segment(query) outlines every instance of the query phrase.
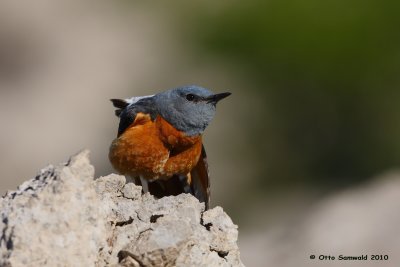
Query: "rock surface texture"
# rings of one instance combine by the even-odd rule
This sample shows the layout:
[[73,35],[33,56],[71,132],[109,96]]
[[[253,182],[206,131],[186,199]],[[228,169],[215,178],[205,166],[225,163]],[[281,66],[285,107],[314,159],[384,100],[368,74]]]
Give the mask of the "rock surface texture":
[[0,266],[242,266],[237,245],[238,229],[220,206],[204,212],[204,205],[190,195],[183,194],[175,197],[166,197],[159,200],[148,194],[142,195],[140,187],[126,181],[126,177],[113,174],[94,180],[94,168],[90,164],[87,151],[83,151],[70,159],[67,163],[56,167],[50,166],[44,169],[34,178],[20,185],[17,190],[6,194],[0,201],[1,213]]

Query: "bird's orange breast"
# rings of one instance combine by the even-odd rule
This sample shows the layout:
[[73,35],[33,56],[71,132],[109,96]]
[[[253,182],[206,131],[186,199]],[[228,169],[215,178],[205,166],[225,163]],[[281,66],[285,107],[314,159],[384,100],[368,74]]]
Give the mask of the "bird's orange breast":
[[196,165],[200,157],[202,144],[201,136],[186,136],[184,133],[177,130],[159,115],[153,122],[148,114],[139,113],[130,127],[129,127],[117,138],[111,144],[109,155],[110,160],[114,168],[122,174],[126,174],[132,176],[141,176],[148,179],[167,178],[175,174],[186,174],[192,170]]

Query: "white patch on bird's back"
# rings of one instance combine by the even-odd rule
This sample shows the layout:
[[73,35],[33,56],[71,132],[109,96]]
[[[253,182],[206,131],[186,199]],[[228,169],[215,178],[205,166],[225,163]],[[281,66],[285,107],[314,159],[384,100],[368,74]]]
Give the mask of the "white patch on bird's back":
[[130,98],[124,99],[129,105],[131,105],[137,102],[142,99],[147,98],[153,97],[155,95],[148,95],[146,96],[138,96]]

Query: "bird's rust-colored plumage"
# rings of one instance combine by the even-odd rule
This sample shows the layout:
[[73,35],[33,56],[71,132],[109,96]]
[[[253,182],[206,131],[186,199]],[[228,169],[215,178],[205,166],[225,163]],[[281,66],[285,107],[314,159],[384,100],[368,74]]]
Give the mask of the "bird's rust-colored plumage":
[[121,173],[134,177],[141,176],[149,180],[163,179],[167,179],[174,175],[180,174],[187,175],[197,164],[201,155],[202,145],[201,136],[188,136],[177,130],[159,115],[153,122],[148,114],[138,113],[133,123],[118,137],[113,141],[110,150],[109,157],[113,167]]

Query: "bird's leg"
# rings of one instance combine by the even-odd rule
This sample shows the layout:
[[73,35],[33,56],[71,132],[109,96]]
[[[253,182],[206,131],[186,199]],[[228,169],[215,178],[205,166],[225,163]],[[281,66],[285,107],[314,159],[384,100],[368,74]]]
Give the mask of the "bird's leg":
[[133,176],[127,175],[125,177],[126,179],[126,183],[134,183],[136,185],[140,186],[142,185],[141,182],[140,178],[137,176]]
[[146,179],[142,176],[140,176],[140,181],[142,186],[142,190],[144,194],[145,193],[149,192],[149,189],[148,180]]

